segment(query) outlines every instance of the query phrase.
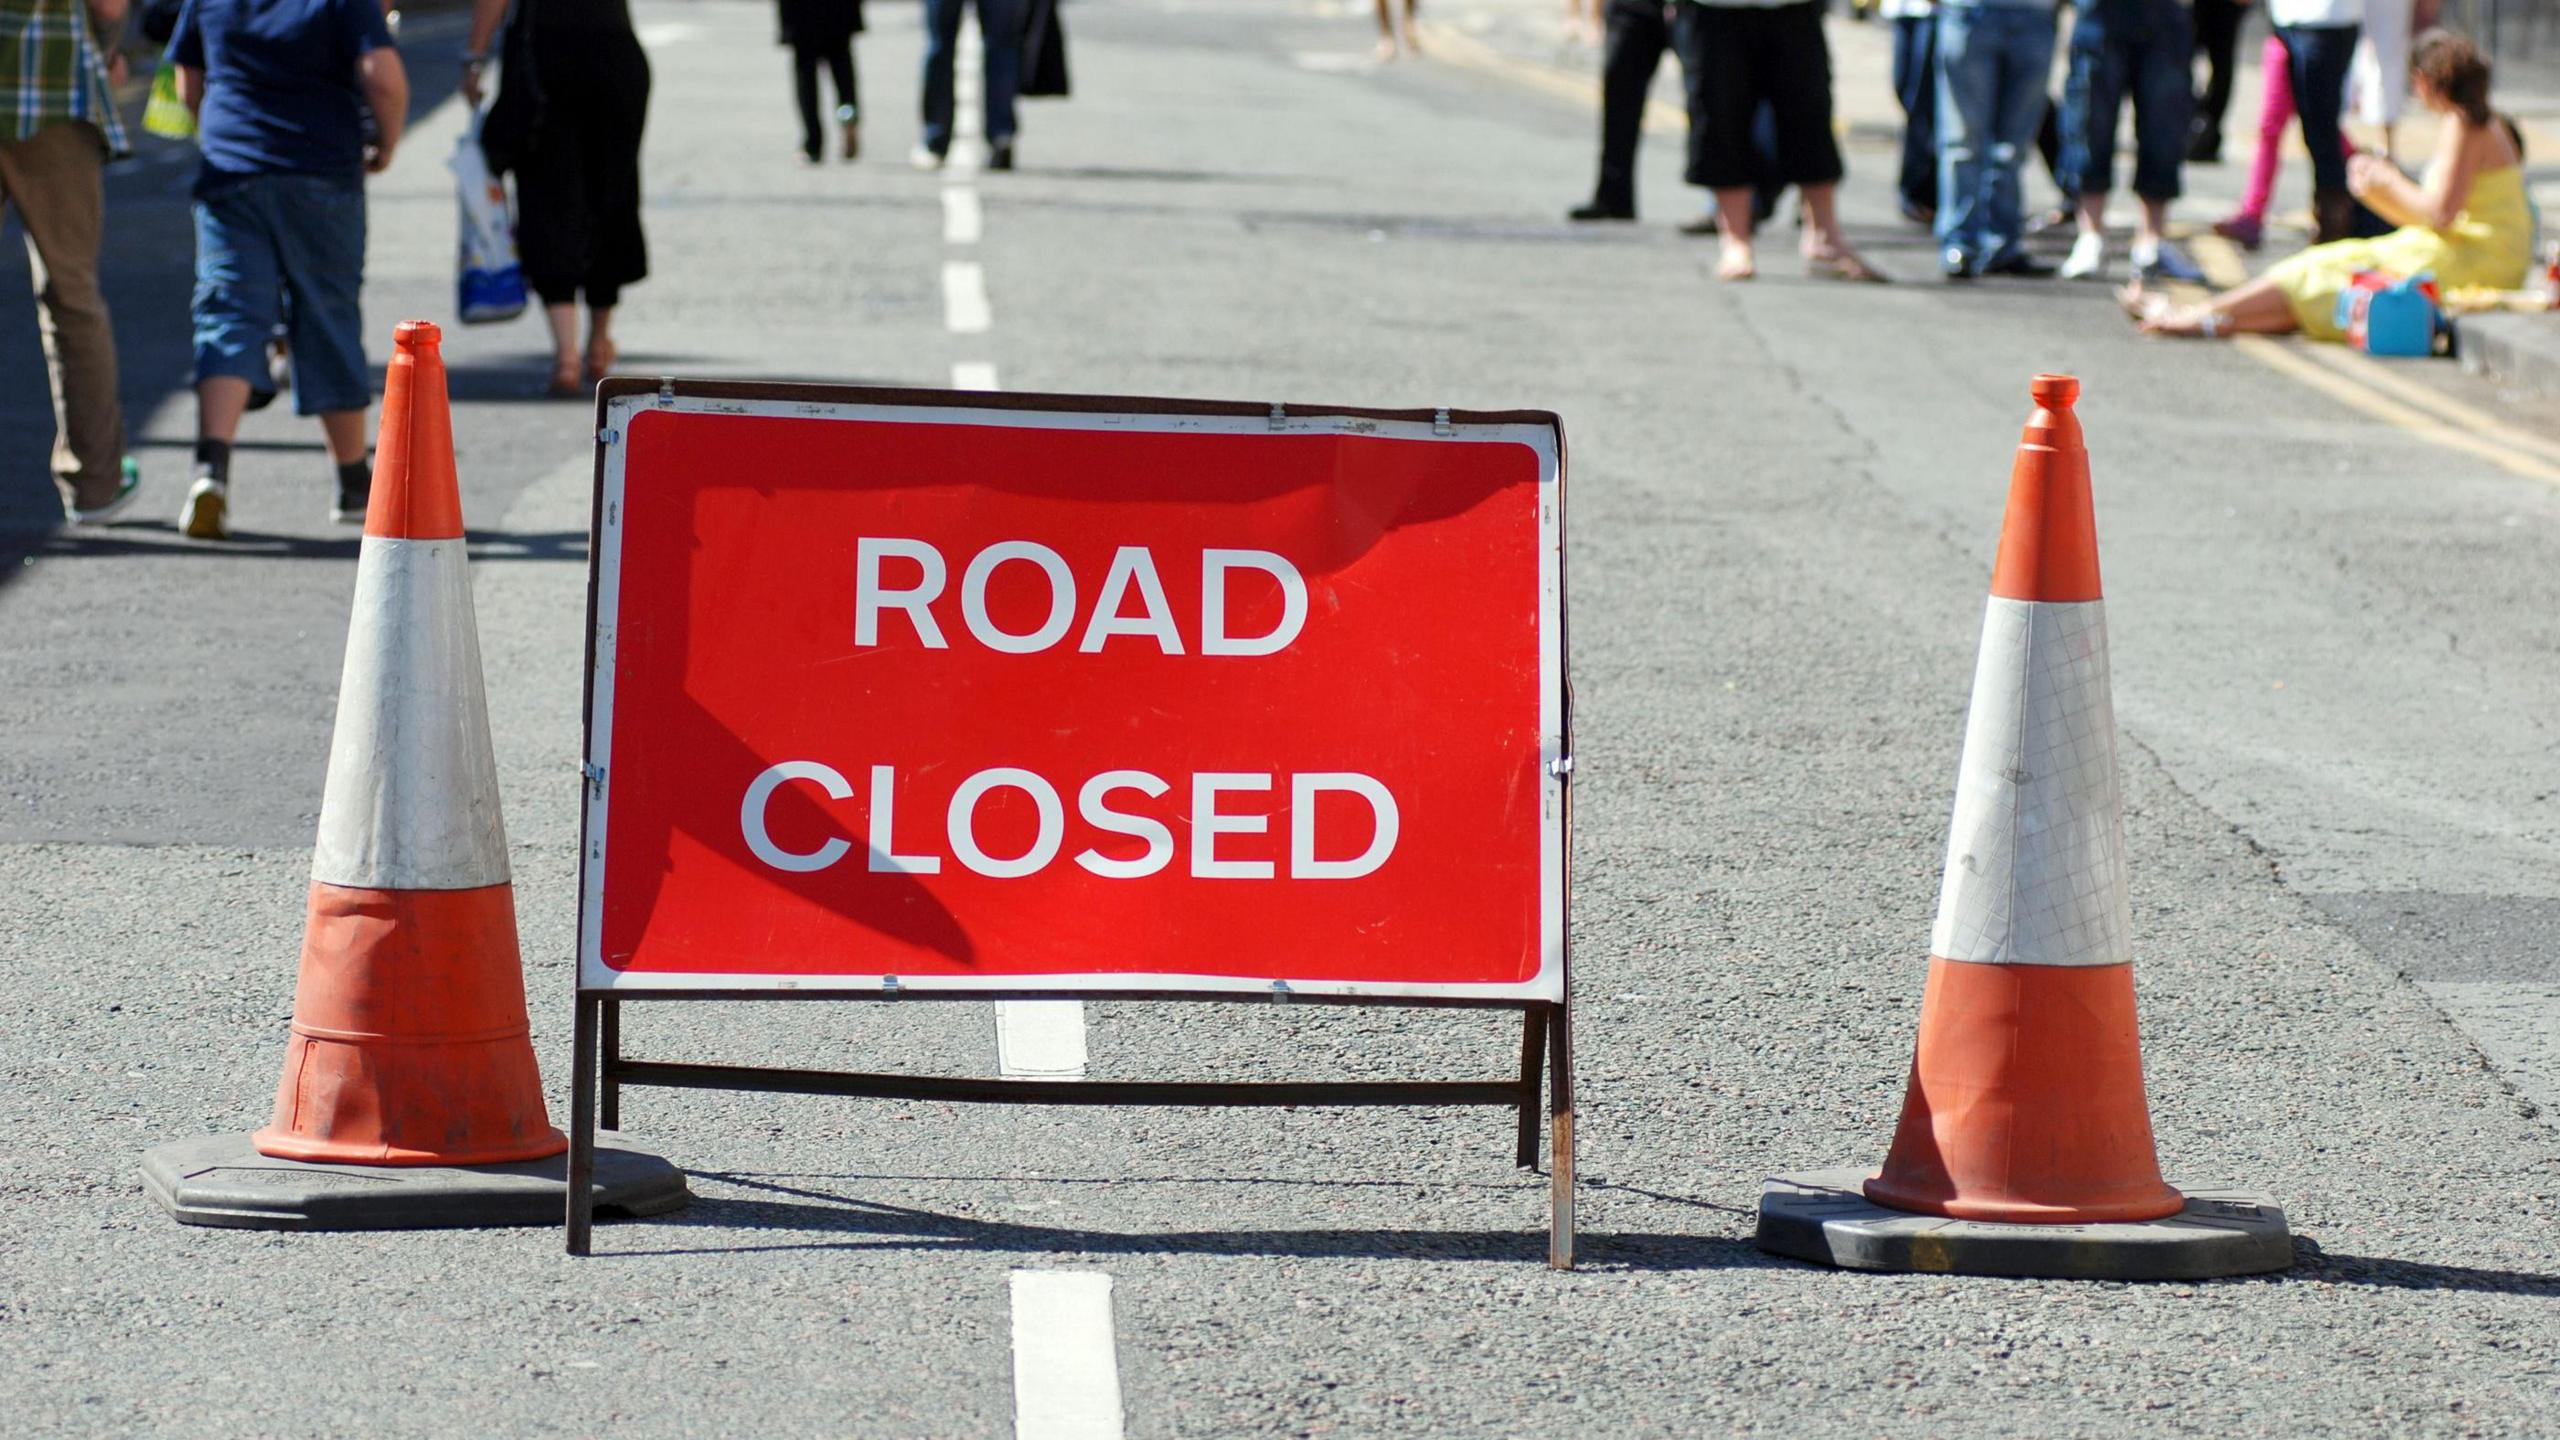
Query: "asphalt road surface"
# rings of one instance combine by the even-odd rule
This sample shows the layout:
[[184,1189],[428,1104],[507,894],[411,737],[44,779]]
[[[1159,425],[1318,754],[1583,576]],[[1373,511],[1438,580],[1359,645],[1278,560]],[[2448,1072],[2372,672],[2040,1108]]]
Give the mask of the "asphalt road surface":
[[[680,1216],[601,1229],[595,1259],[565,1260],[556,1231],[298,1236],[178,1228],[139,1195],[135,1159],[150,1144],[262,1122],[282,1045],[354,562],[312,423],[254,416],[234,468],[236,543],[191,546],[170,530],[187,471],[185,156],[162,145],[113,177],[109,267],[146,508],[104,532],[45,534],[44,407],[25,302],[0,307],[0,951],[10,974],[0,1039],[0,1409],[12,1433],[1006,1436],[1119,1414],[1129,1435],[2548,1434],[2560,1429],[2560,1150],[2552,1044],[2560,921],[2560,488],[2530,428],[2485,449],[2445,444],[2442,406],[2494,408],[2457,376],[2397,381],[2254,350],[2139,341],[2096,286],[1844,287],[1797,279],[1782,229],[1753,286],[1715,285],[1710,247],[1672,234],[1677,156],[1648,139],[1649,226],[1588,232],[1556,219],[1588,182],[1588,111],[1462,56],[1373,68],[1360,12],[1266,0],[1085,0],[1072,8],[1077,98],[1028,108],[1018,174],[910,172],[917,14],[879,3],[861,49],[869,154],[804,171],[767,6],[641,0],[656,76],[647,164],[653,275],[625,309],[626,371],[1561,412],[1572,448],[1583,1269],[1543,1269],[1545,1180],[1511,1168],[1509,1122],[1494,1111],[1073,1111],[634,1091],[626,1127],[692,1170],[698,1202]],[[2284,1276],[2195,1285],[2062,1284],[1833,1273],[1757,1254],[1750,1212],[1764,1174],[1878,1160],[1902,1093],[1984,588],[2029,374],[2079,373],[2105,546],[2152,1108],[2170,1177],[2265,1188],[2296,1222],[2301,1262]],[[530,321],[449,334],[460,462],[539,1046],[565,1115],[590,411],[539,399],[543,344]],[[1082,1037],[1094,1078],[1478,1075],[1512,1063],[1506,1023],[1450,1013],[1089,1005]],[[664,1057],[990,1074],[998,1031],[987,1006],[644,1007],[628,1048]],[[378,362],[396,319],[451,316],[450,21],[424,21],[408,41],[427,111],[373,197],[367,320]],[[1875,259],[1917,279],[1927,247],[1890,214],[1886,155],[1854,124],[1846,213]],[[1843,39],[1843,74],[1874,60],[1865,34]]]

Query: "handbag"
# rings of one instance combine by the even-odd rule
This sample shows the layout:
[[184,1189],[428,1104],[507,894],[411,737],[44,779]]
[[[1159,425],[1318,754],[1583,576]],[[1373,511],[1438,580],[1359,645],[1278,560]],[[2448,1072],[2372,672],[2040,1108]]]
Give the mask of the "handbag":
[[536,0],[518,0],[501,36],[499,91],[480,126],[480,147],[491,172],[502,175],[519,168],[535,148],[546,108],[531,37],[531,13]]
[[2376,270],[2361,270],[2339,295],[2333,318],[2352,347],[2375,356],[2425,356],[2433,354],[2437,332],[2441,327],[2438,290],[2430,273],[2404,279]]
[[1071,95],[1064,32],[1058,16],[1058,0],[1031,0],[1026,7],[1019,96],[1033,98],[1062,98]]

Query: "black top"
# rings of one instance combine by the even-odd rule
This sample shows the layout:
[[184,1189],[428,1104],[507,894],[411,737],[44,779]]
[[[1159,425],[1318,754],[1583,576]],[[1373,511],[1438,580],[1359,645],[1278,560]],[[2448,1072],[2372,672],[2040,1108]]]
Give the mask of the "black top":
[[861,0],[779,0],[780,43],[798,46],[831,48],[843,44],[864,28]]

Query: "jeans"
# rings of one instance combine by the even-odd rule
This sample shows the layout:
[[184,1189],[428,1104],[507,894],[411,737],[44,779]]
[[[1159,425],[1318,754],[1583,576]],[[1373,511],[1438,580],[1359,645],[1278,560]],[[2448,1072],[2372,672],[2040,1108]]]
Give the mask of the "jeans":
[[1663,56],[1671,44],[1671,27],[1661,0],[1611,0],[1606,11],[1602,98],[1602,137],[1595,203],[1633,211],[1635,204],[1635,164],[1647,96]]
[[795,96],[802,125],[804,155],[814,162],[822,156],[824,139],[820,106],[819,72],[823,67],[831,76],[841,118],[847,122],[859,118],[858,81],[851,53],[850,39],[840,46],[793,47]]
[[2339,129],[2347,76],[2360,31],[2358,24],[2335,26],[2286,26],[2277,30],[2289,58],[2289,76],[2306,149],[2312,158],[2316,190],[2344,192],[2347,184],[2345,152]]
[[1940,177],[1936,233],[1941,248],[1971,265],[2002,259],[2018,251],[2023,224],[2019,180],[2021,159],[2047,109],[2045,87],[2055,39],[2055,14],[2042,6],[1943,2],[1937,8],[1938,129]]
[[1893,21],[1892,85],[1906,119],[1897,184],[1901,203],[1914,210],[1933,210],[1937,203],[1938,188],[1935,115],[1937,86],[1935,58],[1936,28],[1934,16],[1900,16]]
[[2192,12],[2198,53],[2206,62],[2207,80],[2195,100],[2192,130],[2214,154],[2219,155],[2220,136],[2234,82],[2237,42],[2245,9],[2238,0],[2195,0]]
[[2118,118],[2126,97],[2133,101],[2136,157],[2133,188],[2138,196],[2163,202],[2177,197],[2193,111],[2192,70],[2194,47],[2192,19],[2182,0],[2096,0],[2080,8],[2071,41],[2063,115],[2064,167],[2082,196],[2102,195],[2112,190]]
[[262,389],[268,384],[267,342],[279,318],[286,322],[297,412],[305,416],[366,409],[373,393],[362,345],[361,287],[366,243],[366,201],[361,181],[290,173],[207,178],[197,186],[195,208],[196,270],[192,304],[195,381],[229,375]]
[[925,0],[924,18],[927,31],[923,83],[923,144],[937,155],[947,153],[953,134],[955,66],[963,5],[974,3],[983,44],[983,93],[986,140],[991,144],[1011,144],[1017,132],[1016,104],[1026,9],[1025,0]]

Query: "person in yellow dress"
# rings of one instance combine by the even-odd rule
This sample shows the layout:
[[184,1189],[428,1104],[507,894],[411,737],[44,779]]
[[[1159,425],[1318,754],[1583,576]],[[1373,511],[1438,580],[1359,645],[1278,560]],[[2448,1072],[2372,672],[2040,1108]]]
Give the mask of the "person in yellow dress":
[[2194,304],[2181,304],[2136,282],[2119,292],[2120,300],[2146,333],[2217,338],[2238,333],[2300,333],[2332,342],[2343,338],[2334,318],[2337,299],[2360,270],[2380,271],[2402,279],[2429,273],[2444,290],[2466,287],[2517,288],[2523,284],[2532,254],[2536,221],[2525,190],[2520,139],[2512,124],[2488,107],[2489,65],[2469,39],[2437,29],[2418,40],[2412,64],[2413,96],[2442,117],[2439,138],[2424,180],[2414,182],[2380,157],[2361,153],[2350,162],[2350,189],[2368,208],[2401,227],[2379,238],[2318,244],[2278,263],[2247,284]]

